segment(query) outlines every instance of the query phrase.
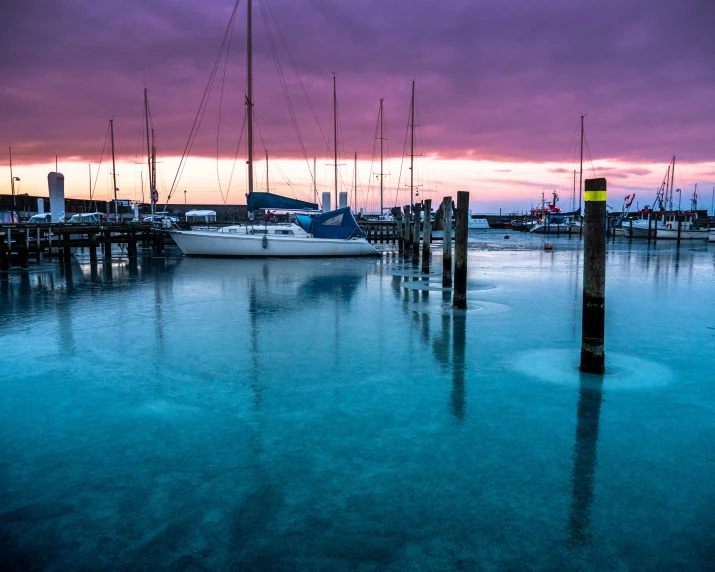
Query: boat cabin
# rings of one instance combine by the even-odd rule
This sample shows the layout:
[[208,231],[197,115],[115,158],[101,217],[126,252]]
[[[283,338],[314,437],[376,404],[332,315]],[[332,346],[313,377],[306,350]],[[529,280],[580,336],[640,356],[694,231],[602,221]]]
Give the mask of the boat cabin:
[[216,212],[211,210],[193,210],[186,212],[186,222],[193,223],[205,223],[216,222]]
[[78,213],[73,215],[67,222],[70,223],[82,223],[87,224],[102,223],[106,221],[106,214],[99,212],[95,212],[93,213]]

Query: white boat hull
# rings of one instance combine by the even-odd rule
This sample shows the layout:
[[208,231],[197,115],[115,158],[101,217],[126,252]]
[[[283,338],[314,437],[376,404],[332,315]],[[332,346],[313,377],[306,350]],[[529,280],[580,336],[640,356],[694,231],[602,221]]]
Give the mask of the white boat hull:
[[[697,239],[704,240],[708,238],[708,231],[704,229],[702,230],[689,230],[681,229],[681,240]],[[678,239],[678,233],[677,229],[657,229],[657,239]]]
[[169,233],[183,253],[188,256],[245,257],[336,257],[379,256],[379,252],[364,238],[336,239],[266,235],[235,234],[207,231],[173,231]]
[[715,242],[715,229],[711,229],[709,232],[708,237],[709,242]]
[[471,216],[468,220],[468,230],[483,229],[490,229],[487,219],[483,218],[471,218]]
[[538,224],[531,228],[529,232],[543,234],[579,234],[581,230],[581,226],[578,224],[560,224],[542,225]]

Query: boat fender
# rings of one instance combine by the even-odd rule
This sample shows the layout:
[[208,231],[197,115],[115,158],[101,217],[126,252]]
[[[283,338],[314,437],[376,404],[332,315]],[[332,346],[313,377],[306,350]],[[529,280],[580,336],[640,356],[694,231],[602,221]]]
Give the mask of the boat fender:
[[670,223],[668,223],[667,226],[668,229],[672,229],[672,224]]
[[264,249],[266,249],[268,244],[267,235],[264,235],[262,241],[262,245]]

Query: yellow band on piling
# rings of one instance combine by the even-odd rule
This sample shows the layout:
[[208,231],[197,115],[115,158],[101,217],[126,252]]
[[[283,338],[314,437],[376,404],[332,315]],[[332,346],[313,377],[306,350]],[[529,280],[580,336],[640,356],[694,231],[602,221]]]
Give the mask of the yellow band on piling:
[[607,193],[606,191],[585,191],[585,202],[605,202]]

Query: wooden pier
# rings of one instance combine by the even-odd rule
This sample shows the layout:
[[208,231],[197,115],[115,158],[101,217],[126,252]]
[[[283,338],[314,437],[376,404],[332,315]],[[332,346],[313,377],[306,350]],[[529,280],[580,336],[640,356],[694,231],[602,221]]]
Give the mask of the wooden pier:
[[139,246],[163,252],[166,235],[164,231],[149,223],[127,223],[75,224],[56,223],[52,224],[14,224],[0,225],[0,271],[7,271],[13,266],[27,268],[32,260],[38,263],[43,259],[56,257],[62,262],[69,263],[74,248],[88,248],[91,262],[97,261],[97,248],[101,247],[104,258],[111,257],[111,245],[116,244],[126,246],[126,255],[135,256]]

